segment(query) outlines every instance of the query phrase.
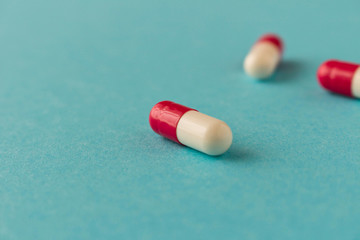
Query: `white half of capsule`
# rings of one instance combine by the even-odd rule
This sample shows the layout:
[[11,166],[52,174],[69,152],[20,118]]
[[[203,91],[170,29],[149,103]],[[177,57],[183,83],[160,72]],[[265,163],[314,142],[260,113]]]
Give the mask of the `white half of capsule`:
[[357,98],[360,98],[360,67],[358,67],[354,74],[352,79],[351,86],[352,95]]
[[191,110],[185,113],[180,119],[177,126],[176,132],[178,140],[184,145],[205,153],[209,155],[218,155],[222,154],[228,150],[232,143],[232,134],[231,130],[227,124],[222,121],[199,112]]
[[259,42],[254,45],[245,59],[244,64],[244,68],[246,73],[252,77],[259,79],[263,79],[267,78],[272,75],[280,61],[281,57],[281,51],[274,44],[270,42],[265,41],[263,42]]

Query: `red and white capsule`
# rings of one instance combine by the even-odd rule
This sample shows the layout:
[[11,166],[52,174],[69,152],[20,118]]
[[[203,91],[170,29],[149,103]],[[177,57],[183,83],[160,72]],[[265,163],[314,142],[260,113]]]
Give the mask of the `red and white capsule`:
[[320,65],[317,72],[318,81],[321,86],[330,91],[351,97],[360,98],[360,64],[346,62],[335,60],[329,60]]
[[273,73],[277,67],[282,57],[283,49],[283,43],[280,37],[274,34],[266,34],[261,37],[258,40],[253,46],[245,59],[244,64],[244,68],[246,73],[252,77],[258,79],[264,79],[270,77]]
[[232,143],[232,132],[228,125],[222,121],[199,112],[197,110],[169,101],[163,101],[156,104],[152,109],[150,113],[149,120],[151,128],[157,133],[173,141],[187,146],[209,155],[218,155],[222,154],[228,150]]

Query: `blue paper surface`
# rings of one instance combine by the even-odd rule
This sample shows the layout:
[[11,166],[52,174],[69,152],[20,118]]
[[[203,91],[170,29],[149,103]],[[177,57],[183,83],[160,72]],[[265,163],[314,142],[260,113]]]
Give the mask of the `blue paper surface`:
[[[30,1],[0,0],[0,239],[276,239],[360,239],[360,159],[359,136],[360,102],[356,100],[328,93],[319,87],[316,80],[316,70],[323,61],[331,58],[359,62],[360,17],[358,0],[346,1],[262,1],[244,0],[212,1],[208,0],[176,1],[79,1]],[[164,139],[151,131],[148,122],[148,115],[153,105],[162,100],[174,101],[223,120],[232,128],[234,140],[230,151],[216,159]],[[265,82],[254,81],[243,73],[242,61],[257,38],[265,32],[274,32],[283,37],[285,44],[284,59],[275,75]]]

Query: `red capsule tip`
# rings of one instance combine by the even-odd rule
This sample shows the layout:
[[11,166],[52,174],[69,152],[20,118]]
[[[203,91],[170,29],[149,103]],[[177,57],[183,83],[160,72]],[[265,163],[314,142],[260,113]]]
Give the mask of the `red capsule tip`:
[[326,61],[319,66],[317,73],[317,78],[320,85],[326,89],[331,89],[331,82],[329,79],[331,71],[331,70],[335,65],[336,67],[336,60],[329,60],[327,61]]
[[320,65],[317,72],[317,76],[319,84],[326,89],[334,92],[348,96],[353,97],[352,90],[352,80],[353,76],[359,65],[351,63],[334,60],[328,60]]
[[163,101],[156,104],[152,109],[149,116],[149,122],[151,127],[156,133],[181,144],[178,140],[176,132],[177,125],[180,119],[187,111],[194,110],[185,106],[169,101]]
[[276,46],[282,54],[284,47],[284,45],[282,40],[279,36],[275,34],[270,33],[262,36],[260,38],[257,42],[266,42],[264,41],[270,42]]

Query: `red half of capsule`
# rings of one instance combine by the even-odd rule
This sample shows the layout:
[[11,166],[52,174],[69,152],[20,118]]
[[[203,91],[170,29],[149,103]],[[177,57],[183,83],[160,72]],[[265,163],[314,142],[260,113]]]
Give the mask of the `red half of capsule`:
[[257,43],[262,42],[269,42],[275,45],[279,50],[281,54],[282,54],[284,46],[282,40],[278,35],[269,33],[262,36],[258,39]]
[[156,104],[152,109],[149,116],[149,122],[152,129],[158,134],[176,142],[181,144],[178,139],[176,133],[176,129],[179,121],[182,116],[187,112],[191,110],[197,110],[169,101],[163,101]]
[[359,68],[358,64],[351,63],[334,60],[329,60],[320,65],[317,72],[317,76],[319,84],[326,89],[334,92],[348,96],[353,97],[352,90],[351,85],[352,87],[352,81],[355,71]]

